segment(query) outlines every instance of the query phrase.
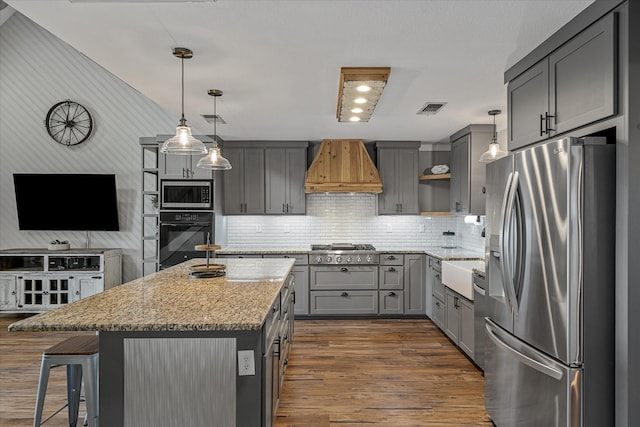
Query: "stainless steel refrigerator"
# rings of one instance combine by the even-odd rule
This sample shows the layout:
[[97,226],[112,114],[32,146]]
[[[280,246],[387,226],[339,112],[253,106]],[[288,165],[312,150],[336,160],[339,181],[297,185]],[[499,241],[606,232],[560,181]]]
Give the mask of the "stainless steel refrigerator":
[[488,287],[486,294],[485,407],[497,427],[509,426],[614,426],[614,278],[615,192],[615,145],[604,144],[604,137],[566,138],[529,147],[487,165],[487,241]]

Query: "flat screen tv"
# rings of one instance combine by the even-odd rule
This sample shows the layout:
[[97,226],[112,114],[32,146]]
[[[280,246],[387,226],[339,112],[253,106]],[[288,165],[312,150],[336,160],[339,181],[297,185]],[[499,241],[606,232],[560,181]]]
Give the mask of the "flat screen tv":
[[119,231],[117,194],[116,189],[116,180],[114,174],[14,174],[14,181],[18,221],[20,230],[71,230],[94,231]]

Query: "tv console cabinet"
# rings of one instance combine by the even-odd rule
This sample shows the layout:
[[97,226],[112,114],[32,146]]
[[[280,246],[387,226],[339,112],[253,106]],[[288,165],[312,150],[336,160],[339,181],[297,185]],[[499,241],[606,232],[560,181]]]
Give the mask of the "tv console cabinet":
[[35,248],[0,250],[0,312],[9,313],[34,313],[43,312],[101,292],[122,283],[122,275],[121,271],[122,255],[121,249],[82,248],[57,251]]

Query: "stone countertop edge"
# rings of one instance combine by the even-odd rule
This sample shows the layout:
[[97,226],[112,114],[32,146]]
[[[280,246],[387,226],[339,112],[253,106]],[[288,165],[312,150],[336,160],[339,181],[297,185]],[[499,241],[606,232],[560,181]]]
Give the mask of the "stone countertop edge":
[[9,331],[94,331],[106,332],[153,331],[253,331],[261,328],[294,265],[294,259],[223,259],[216,262],[227,265],[227,276],[204,279],[189,279],[188,268],[195,264],[202,264],[204,259],[196,258],[75,302],[19,321],[9,325]]
[[[438,247],[418,248],[389,248],[381,247],[376,249],[376,252],[383,253],[424,254],[445,260],[484,260],[484,252],[463,248],[446,249]],[[262,255],[271,254],[308,254],[310,251],[310,247],[279,247],[275,248],[267,247],[248,247],[227,247],[216,251],[217,254],[226,255],[258,254]]]

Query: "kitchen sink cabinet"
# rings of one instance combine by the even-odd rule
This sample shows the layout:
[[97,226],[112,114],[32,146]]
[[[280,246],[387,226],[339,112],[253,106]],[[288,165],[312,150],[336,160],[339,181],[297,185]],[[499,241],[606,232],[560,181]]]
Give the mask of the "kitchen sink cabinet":
[[305,214],[306,208],[304,182],[307,163],[307,148],[283,148],[265,148],[265,181],[266,201],[265,214]]
[[419,179],[418,156],[419,142],[407,141],[400,142],[380,141],[376,144],[378,162],[377,166],[380,174],[383,190],[378,197],[378,214],[383,215],[415,215],[419,213],[418,192]]
[[464,214],[485,215],[485,164],[479,162],[480,156],[487,150],[492,138],[494,130],[493,125],[470,125],[450,136],[451,149],[450,208],[452,214]]
[[404,279],[404,313],[408,315],[423,315],[426,313],[425,304],[425,294],[426,288],[425,284],[426,258],[425,254],[404,254]]
[[265,164],[264,159],[265,153],[263,148],[233,148],[225,148],[225,156],[232,165],[232,169],[225,172],[223,176],[224,186],[224,214],[229,215],[257,215],[265,213]]
[[508,87],[508,141],[510,151],[566,132],[616,114],[615,102],[616,84],[615,74],[616,40],[616,14],[610,13],[590,26],[554,51],[548,56],[509,82]]
[[454,343],[460,347],[467,355],[473,359],[474,355],[474,326],[473,303],[445,286],[445,296],[444,331]]

